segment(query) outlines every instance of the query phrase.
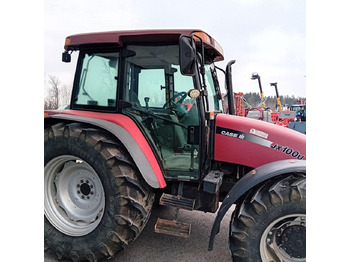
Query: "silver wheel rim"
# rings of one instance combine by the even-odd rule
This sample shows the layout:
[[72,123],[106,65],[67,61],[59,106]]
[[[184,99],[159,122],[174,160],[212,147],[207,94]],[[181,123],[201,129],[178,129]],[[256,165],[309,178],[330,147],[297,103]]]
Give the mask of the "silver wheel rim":
[[55,158],[46,164],[44,171],[44,198],[45,216],[56,229],[65,234],[71,236],[81,236],[86,235],[94,230],[98,226],[102,219],[105,207],[105,196],[102,183],[98,175],[91,166],[77,157],[68,155],[64,155]]
[[[291,262],[305,262],[307,258],[303,257],[299,257],[301,258],[294,257],[290,254],[288,254],[288,250],[281,245],[281,241],[277,241],[277,238],[283,237],[283,233],[286,229],[294,227],[295,228],[301,228],[306,229],[306,214],[292,214],[280,218],[276,220],[267,227],[264,232],[261,239],[260,244],[260,252],[262,261]],[[299,248],[305,248],[303,245]]]

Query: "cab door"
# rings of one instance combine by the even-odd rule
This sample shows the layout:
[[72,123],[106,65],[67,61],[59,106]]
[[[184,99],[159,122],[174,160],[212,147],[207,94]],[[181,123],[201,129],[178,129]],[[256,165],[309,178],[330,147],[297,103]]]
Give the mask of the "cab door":
[[131,107],[123,109],[123,112],[133,118],[139,125],[146,135],[156,151],[161,162],[167,178],[171,178],[191,180],[199,180],[199,145],[192,145],[188,144],[187,134],[189,126],[199,126],[199,118],[196,99],[191,98],[187,95],[189,90],[194,88],[194,82],[192,76],[185,76],[180,73],[178,53],[179,49],[178,45],[147,46],[133,45],[126,48],[135,54],[126,58],[124,63],[123,96],[123,100],[130,102]]

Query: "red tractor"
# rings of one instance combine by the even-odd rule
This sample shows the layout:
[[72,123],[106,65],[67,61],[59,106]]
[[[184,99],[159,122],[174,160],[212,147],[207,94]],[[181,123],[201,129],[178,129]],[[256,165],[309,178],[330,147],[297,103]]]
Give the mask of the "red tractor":
[[[228,96],[228,114],[222,113],[221,94],[214,62],[224,60],[222,48],[210,35],[200,30],[187,30],[157,30],[121,31],[80,34],[67,37],[62,58],[63,62],[70,62],[72,52],[79,52],[72,93],[70,108],[44,117],[44,160],[45,206],[44,227],[45,249],[52,249],[60,259],[66,258],[76,261],[95,261],[110,257],[136,239],[148,221],[154,200],[177,209],[198,210],[218,213],[210,233],[209,251],[213,249],[215,236],[219,231],[222,219],[231,206],[235,204],[228,236],[233,261],[306,261],[306,136],[298,132],[262,121],[235,116],[233,98],[231,67],[235,61],[230,61],[226,68],[226,85]],[[190,227],[184,223],[159,219],[155,227],[157,232],[188,237]]]

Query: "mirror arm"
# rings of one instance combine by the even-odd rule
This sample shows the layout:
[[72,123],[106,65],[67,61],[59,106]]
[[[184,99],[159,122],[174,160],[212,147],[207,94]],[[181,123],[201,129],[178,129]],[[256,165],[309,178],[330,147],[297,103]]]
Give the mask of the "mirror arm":
[[224,70],[221,68],[217,66],[214,67],[224,73],[225,76],[226,74],[225,70]]

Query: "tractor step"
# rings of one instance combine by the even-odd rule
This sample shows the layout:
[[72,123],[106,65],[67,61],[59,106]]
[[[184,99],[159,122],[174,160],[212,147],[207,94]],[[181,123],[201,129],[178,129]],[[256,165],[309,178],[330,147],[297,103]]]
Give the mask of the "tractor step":
[[155,232],[158,233],[187,238],[190,236],[191,226],[191,224],[184,223],[175,221],[174,220],[170,220],[158,218],[158,219],[155,225]]
[[166,206],[170,206],[182,209],[191,210],[191,212],[194,208],[195,200],[179,196],[172,195],[163,193],[158,204]]

